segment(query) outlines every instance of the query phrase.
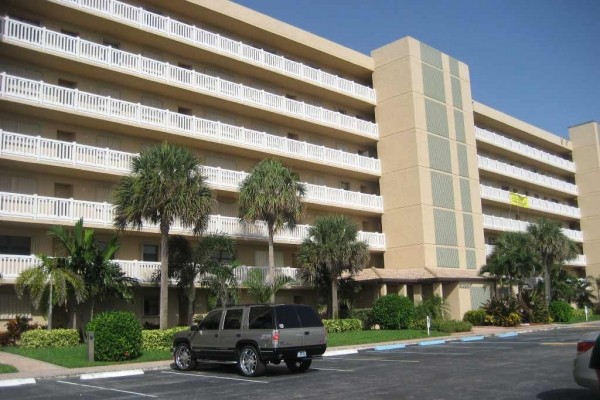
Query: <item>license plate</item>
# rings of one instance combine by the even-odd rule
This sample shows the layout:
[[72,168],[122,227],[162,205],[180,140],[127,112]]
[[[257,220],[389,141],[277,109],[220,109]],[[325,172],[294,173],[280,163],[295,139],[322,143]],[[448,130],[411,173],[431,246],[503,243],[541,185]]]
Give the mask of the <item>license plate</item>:
[[297,353],[297,357],[299,358],[303,358],[307,356],[306,351],[300,351]]

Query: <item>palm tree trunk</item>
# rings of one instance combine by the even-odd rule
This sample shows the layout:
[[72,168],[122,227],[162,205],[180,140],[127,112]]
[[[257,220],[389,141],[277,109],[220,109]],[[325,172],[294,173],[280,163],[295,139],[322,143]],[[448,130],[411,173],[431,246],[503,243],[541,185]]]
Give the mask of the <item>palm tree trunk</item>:
[[92,321],[94,317],[94,312],[95,300],[95,296],[92,295],[90,301],[90,321]]
[[331,307],[332,305],[331,314],[331,318],[335,320],[336,319],[338,318],[338,282],[337,278],[332,278],[331,283]]
[[53,292],[53,287],[51,279],[49,283],[50,284],[49,291],[48,310],[48,324],[47,329],[50,330],[52,329],[52,312],[53,298],[52,300]]
[[194,306],[195,298],[191,296],[188,296],[188,317],[187,319],[188,325],[192,325],[193,321],[194,311]]
[[[273,285],[275,281],[275,270],[274,247],[274,230],[273,226],[269,223],[268,230],[268,251],[269,265],[268,284]],[[273,304],[275,303],[275,293],[272,293],[270,297],[270,303]]]
[[546,306],[550,306],[549,305],[551,301],[551,288],[550,275],[549,266],[545,264],[544,269],[544,278],[545,292],[545,296]]
[[168,298],[169,290],[168,285],[169,281],[168,274],[168,241],[169,227],[166,222],[161,222],[161,243],[160,260],[161,264],[160,295],[160,306],[159,317],[160,329],[163,330],[168,328]]

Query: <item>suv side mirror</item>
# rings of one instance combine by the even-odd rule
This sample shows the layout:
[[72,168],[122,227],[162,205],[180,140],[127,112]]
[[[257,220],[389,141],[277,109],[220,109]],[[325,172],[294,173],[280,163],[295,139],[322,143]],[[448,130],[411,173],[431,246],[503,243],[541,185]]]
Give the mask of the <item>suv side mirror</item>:
[[197,324],[193,324],[190,326],[190,330],[193,331],[199,331],[199,325]]

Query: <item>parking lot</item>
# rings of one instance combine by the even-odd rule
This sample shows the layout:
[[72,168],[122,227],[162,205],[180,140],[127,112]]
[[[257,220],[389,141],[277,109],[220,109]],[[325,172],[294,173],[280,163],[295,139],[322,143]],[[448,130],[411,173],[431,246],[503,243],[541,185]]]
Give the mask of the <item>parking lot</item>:
[[571,374],[572,362],[578,338],[587,328],[568,328],[502,338],[491,337],[478,341],[455,341],[440,345],[412,346],[401,349],[381,351],[366,351],[353,354],[328,357],[313,362],[313,367],[304,374],[291,374],[284,365],[270,365],[264,377],[247,379],[237,374],[234,366],[202,365],[194,371],[185,373],[173,370],[149,371],[142,375],[118,378],[83,380],[76,378],[38,380],[37,384],[10,388],[0,388],[0,398],[7,399],[23,398],[32,399],[58,398],[123,399],[153,398],[168,399],[222,399],[243,398],[277,399],[288,398],[324,399],[491,399],[592,400],[595,396],[574,384]]

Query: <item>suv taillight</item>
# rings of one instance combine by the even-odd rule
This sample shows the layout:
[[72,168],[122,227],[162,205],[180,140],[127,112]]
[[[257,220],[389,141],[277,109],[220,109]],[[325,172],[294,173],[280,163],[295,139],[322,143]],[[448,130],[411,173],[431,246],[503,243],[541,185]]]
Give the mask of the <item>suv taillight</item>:
[[582,342],[578,342],[577,345],[577,353],[580,354],[585,352],[589,350],[594,347],[594,342],[584,341]]
[[273,346],[276,347],[278,346],[279,342],[279,331],[277,330],[273,330],[272,332],[272,336]]

